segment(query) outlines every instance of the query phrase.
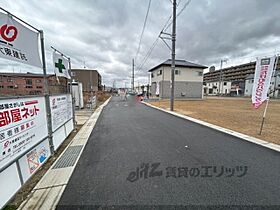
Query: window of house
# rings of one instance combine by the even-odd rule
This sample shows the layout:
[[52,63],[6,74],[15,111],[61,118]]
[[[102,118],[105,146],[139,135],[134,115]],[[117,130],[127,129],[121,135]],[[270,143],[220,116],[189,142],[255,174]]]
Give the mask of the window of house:
[[32,79],[26,79],[26,85],[32,85]]
[[180,70],[176,70],[175,68],[175,75],[180,75]]
[[7,82],[12,82],[12,78],[11,77],[7,77]]
[[36,82],[37,83],[42,83],[42,80],[41,79],[37,79]]
[[198,76],[203,76],[203,72],[198,71],[197,74],[198,72]]
[[154,73],[151,73],[151,78],[154,78]]
[[40,86],[36,86],[37,89],[42,89],[44,87]]
[[32,88],[32,79],[26,79],[26,88]]
[[162,70],[159,70],[157,73],[158,77],[160,75],[162,75]]
[[3,89],[5,87],[2,85],[0,85],[0,89]]
[[224,86],[228,85],[227,84],[227,82],[224,82]]
[[8,89],[14,89],[14,86],[7,86]]

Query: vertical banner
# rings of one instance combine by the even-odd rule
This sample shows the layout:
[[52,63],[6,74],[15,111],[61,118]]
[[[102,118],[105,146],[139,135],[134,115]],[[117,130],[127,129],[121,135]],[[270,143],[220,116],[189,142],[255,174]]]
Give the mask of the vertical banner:
[[160,87],[159,82],[156,82],[156,90],[155,94],[158,95],[160,94]]
[[252,93],[252,103],[254,107],[256,109],[260,107],[264,101],[266,101],[268,97],[267,96],[270,86],[271,79],[274,67],[276,56],[272,56],[274,57],[267,58],[257,59],[256,63],[256,67],[255,71],[253,88]]
[[15,20],[11,15],[2,13],[0,11],[0,57],[3,58],[19,62],[37,67],[42,68],[42,65],[39,52],[39,43],[38,39],[39,37],[39,33],[32,30],[26,27]]

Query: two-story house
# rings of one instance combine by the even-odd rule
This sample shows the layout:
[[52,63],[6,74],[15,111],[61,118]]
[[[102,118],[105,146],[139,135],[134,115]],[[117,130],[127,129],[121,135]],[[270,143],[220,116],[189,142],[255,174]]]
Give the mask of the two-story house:
[[[208,67],[201,65],[197,64],[183,60],[175,60],[175,85],[174,98],[203,98],[203,69],[206,69]],[[156,66],[149,70],[151,74],[151,97],[158,97],[163,99],[166,98],[170,98],[171,92],[170,86],[171,82],[171,59],[169,59],[164,62]]]

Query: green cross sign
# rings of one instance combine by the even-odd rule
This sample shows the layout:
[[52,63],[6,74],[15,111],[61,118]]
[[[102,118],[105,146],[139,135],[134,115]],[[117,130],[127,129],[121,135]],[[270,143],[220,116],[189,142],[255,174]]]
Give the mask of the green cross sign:
[[62,61],[62,59],[58,59],[58,63],[55,63],[55,67],[58,68],[59,72],[62,73],[63,73],[63,69],[66,69]]

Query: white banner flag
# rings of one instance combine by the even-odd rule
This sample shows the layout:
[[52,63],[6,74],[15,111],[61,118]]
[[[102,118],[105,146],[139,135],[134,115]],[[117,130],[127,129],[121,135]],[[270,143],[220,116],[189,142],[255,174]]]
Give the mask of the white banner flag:
[[0,12],[0,57],[11,60],[20,62],[26,64],[42,68],[42,65],[39,52],[39,33],[32,30],[26,27],[18,22],[13,18],[9,15]]
[[268,97],[267,96],[270,86],[271,79],[274,67],[275,61],[276,56],[268,58],[257,59],[256,63],[256,67],[255,71],[253,88],[252,93],[252,101],[253,105],[256,109],[260,107],[264,101],[266,101]]
[[62,56],[62,55],[55,52],[53,52],[54,71],[56,75],[56,76],[65,77],[69,79],[71,79],[71,78],[68,71],[69,71],[69,63],[67,59]]
[[160,89],[159,82],[156,82],[156,93],[154,94],[159,95],[160,93]]

